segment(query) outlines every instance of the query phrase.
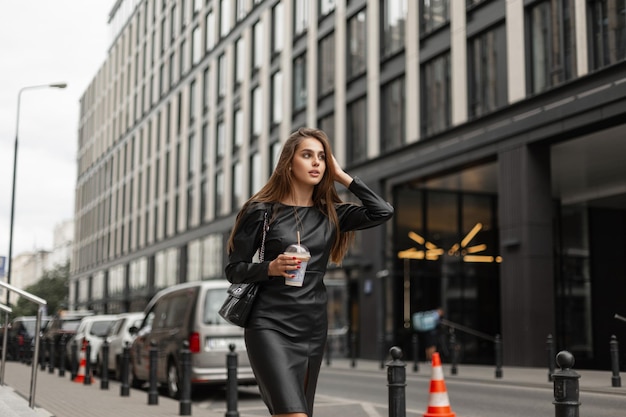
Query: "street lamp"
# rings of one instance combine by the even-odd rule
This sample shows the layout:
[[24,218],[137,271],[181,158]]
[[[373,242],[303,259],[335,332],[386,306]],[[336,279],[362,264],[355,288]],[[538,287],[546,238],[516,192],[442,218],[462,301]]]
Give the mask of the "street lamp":
[[[12,185],[11,210],[10,219],[9,246],[8,253],[7,284],[11,284],[12,256],[13,230],[14,220],[15,198],[17,163],[18,145],[19,121],[21,93],[26,90],[45,88],[57,88],[64,89],[68,85],[65,83],[54,83],[50,84],[28,86],[21,88],[18,93],[17,110],[16,131],[14,149],[13,174]],[[10,306],[10,292],[7,290],[6,304]]]

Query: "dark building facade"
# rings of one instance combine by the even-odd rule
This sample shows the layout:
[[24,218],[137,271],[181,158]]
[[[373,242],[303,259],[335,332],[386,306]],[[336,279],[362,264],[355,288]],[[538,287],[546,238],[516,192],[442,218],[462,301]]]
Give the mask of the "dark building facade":
[[70,292],[70,304],[110,313],[141,309],[158,289],[181,282],[223,277],[226,240],[238,208],[268,178],[283,140],[298,126],[315,125],[329,133],[337,158],[351,175],[358,175],[395,205],[396,215],[387,226],[360,232],[355,246],[341,265],[332,265],[327,276],[332,346],[345,355],[350,344],[360,358],[381,358],[391,345],[401,345],[411,359],[415,333],[411,325],[412,313],[442,306],[448,320],[455,324],[463,362],[494,363],[494,336],[502,337],[505,365],[547,366],[546,339],[552,334],[556,349],[570,349],[580,367],[608,369],[610,335],[626,340],[626,324],[613,317],[626,311],[626,165],[622,161],[626,145],[626,0],[265,0],[139,0],[117,2],[110,16],[114,35],[107,59],[82,98],[79,137],[75,249]]

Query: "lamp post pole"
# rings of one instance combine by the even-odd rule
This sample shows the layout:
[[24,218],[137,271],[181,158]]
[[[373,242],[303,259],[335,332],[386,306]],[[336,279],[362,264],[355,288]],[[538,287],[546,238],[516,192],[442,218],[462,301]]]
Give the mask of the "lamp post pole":
[[[21,93],[26,90],[44,88],[58,88],[62,89],[67,87],[67,83],[54,83],[50,84],[28,86],[21,88],[18,93],[15,142],[14,147],[13,174],[12,185],[11,207],[10,220],[10,226],[9,239],[7,277],[7,284],[11,285],[12,255],[13,233],[14,220],[15,202],[16,177],[17,169],[18,142],[19,130],[20,100],[21,101]],[[7,290],[6,301],[6,306],[10,305],[10,292]]]

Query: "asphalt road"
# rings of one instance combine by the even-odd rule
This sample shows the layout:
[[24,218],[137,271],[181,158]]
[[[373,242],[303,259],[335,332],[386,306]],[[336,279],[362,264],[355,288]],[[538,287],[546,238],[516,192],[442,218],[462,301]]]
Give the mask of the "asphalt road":
[[[502,417],[555,416],[553,390],[549,388],[538,388],[491,382],[466,381],[446,376],[445,381],[452,410],[459,417]],[[386,371],[374,372],[352,372],[348,370],[323,367],[318,388],[315,411],[316,417],[344,416],[387,417],[389,400]],[[579,410],[581,417],[626,417],[626,393],[608,394],[582,391],[580,395],[581,404]],[[407,372],[406,401],[406,417],[422,417],[428,405],[430,377],[423,375],[413,375]],[[241,415],[260,416],[267,416],[267,411],[261,400],[256,387],[241,387],[238,392],[238,410]],[[194,393],[193,402],[202,408],[213,410],[223,409],[225,402],[225,392],[216,390]],[[340,412],[344,408],[350,412]]]

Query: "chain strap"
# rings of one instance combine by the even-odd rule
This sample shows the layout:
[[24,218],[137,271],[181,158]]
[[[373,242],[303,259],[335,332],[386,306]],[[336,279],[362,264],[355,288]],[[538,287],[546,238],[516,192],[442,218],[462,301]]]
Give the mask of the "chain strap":
[[262,240],[261,245],[259,249],[259,261],[262,262],[264,261],[265,244],[266,236],[268,229],[269,229],[268,224],[268,214],[266,210],[264,214],[264,219],[262,236]]

